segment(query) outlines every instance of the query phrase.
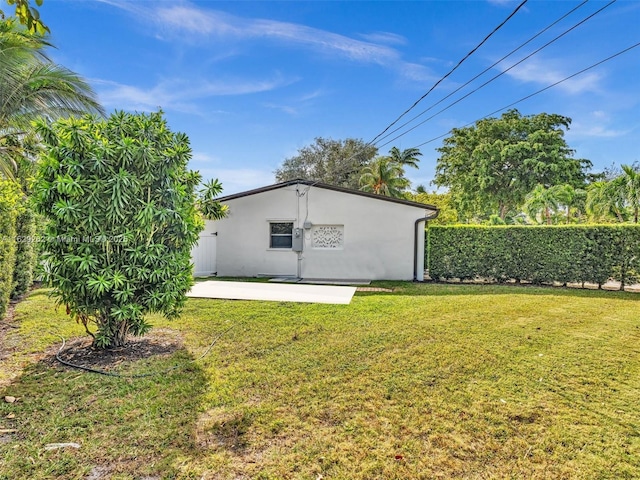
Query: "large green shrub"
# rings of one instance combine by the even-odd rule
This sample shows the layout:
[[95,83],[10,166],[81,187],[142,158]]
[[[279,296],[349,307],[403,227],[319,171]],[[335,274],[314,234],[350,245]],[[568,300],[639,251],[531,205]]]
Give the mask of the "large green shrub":
[[[199,173],[186,170],[191,153],[187,135],[170,132],[161,113],[139,114],[115,113],[104,121],[89,117],[57,121],[49,127],[42,121],[37,128],[46,146],[35,188],[36,203],[40,212],[48,217],[43,257],[46,279],[54,286],[54,293],[72,316],[84,325],[98,347],[105,348],[124,345],[128,334],[142,335],[151,327],[144,319],[147,312],[160,312],[169,317],[177,315],[186,300],[185,294],[192,285],[191,247],[197,242],[203,222],[196,210],[194,190],[200,179]],[[92,333],[88,327],[94,322],[98,330]]]
[[591,282],[601,285],[611,278],[620,280],[623,286],[635,280],[640,269],[640,226],[626,225],[526,226],[477,226],[457,225],[453,226],[430,226],[428,233],[428,267],[431,278],[442,280],[456,278],[466,280],[480,278],[491,281],[502,282],[510,280],[544,283]]
[[0,179],[0,321],[4,318],[10,295],[13,289],[13,275],[15,262],[16,240],[16,218],[20,210],[21,191],[18,185],[12,181]]

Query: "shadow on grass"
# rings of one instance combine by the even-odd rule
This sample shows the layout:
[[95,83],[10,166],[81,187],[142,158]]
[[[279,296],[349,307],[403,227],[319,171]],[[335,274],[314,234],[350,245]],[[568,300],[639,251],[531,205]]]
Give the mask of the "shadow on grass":
[[640,294],[635,292],[626,292],[610,290],[600,290],[583,288],[561,287],[543,285],[521,284],[482,284],[460,283],[428,282],[421,283],[415,282],[387,281],[377,281],[372,283],[372,286],[393,289],[393,292],[358,292],[358,296],[375,295],[398,295],[421,296],[447,296],[470,295],[523,295],[546,296],[566,296],[586,298],[619,299],[618,300],[640,301]]
[[[175,478],[178,459],[195,454],[194,430],[203,395],[207,387],[207,377],[188,351],[182,348],[170,355],[150,358],[120,365],[115,371],[127,374],[157,372],[161,374],[137,379],[106,376],[63,367],[48,357],[26,368],[23,373],[2,391],[0,395],[18,398],[14,403],[0,402],[0,412],[4,433],[0,438],[0,455],[3,459],[0,479],[109,478],[114,475],[120,478]],[[79,448],[69,446],[48,451],[45,446],[55,443],[77,443]],[[167,370],[178,364],[178,369]]]

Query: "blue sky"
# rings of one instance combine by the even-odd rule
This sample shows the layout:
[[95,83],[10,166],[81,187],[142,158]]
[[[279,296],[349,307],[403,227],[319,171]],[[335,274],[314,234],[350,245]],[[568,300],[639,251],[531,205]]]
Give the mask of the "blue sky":
[[[191,165],[207,178],[219,177],[227,194],[274,183],[273,170],[317,136],[338,139],[352,137],[370,141],[410,106],[515,9],[519,2],[500,0],[457,1],[247,2],[199,1],[45,0],[41,13],[52,32],[52,58],[89,80],[107,110],[154,111],[161,106],[172,129],[189,135],[194,153]],[[640,42],[640,2],[620,0],[464,100],[397,139],[392,139],[509,67],[608,3],[591,0],[519,51],[391,137],[375,143],[384,154],[392,147],[411,148],[473,121]],[[578,157],[592,160],[597,171],[613,164],[640,162],[640,46],[515,106],[524,114],[555,113],[573,118],[566,138]],[[529,1],[509,22],[397,125],[425,110],[582,2],[568,1]],[[419,147],[423,153],[420,170],[407,172],[414,184],[428,185],[433,177],[441,139]]]

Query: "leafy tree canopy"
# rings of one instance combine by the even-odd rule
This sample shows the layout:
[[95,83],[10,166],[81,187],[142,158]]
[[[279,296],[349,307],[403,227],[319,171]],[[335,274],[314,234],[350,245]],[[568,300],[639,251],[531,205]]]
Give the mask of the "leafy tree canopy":
[[524,116],[516,109],[504,113],[500,118],[489,118],[478,121],[472,126],[453,130],[451,135],[443,141],[436,167],[435,184],[449,188],[454,206],[463,218],[485,218],[496,212],[503,220],[510,211],[516,211],[523,205],[526,195],[538,185],[548,188],[554,185],[567,184],[577,188],[584,187],[592,163],[587,160],[573,158],[574,151],[569,148],[564,138],[564,131],[569,128],[572,119],[560,115],[543,113],[535,115]]
[[304,179],[358,190],[361,171],[377,154],[377,148],[367,144],[360,139],[349,138],[344,140],[336,140],[319,137],[312,144],[299,149],[297,155],[286,159],[280,168],[275,171],[276,181],[281,182],[297,179]]
[[[10,6],[15,6],[15,15],[21,24],[26,26],[30,33],[37,33],[43,35],[46,33],[50,32],[49,28],[43,23],[38,10],[30,5],[28,0],[6,0],[6,3]],[[35,0],[36,5],[39,7],[43,5],[43,0]],[[0,18],[4,19],[5,15],[3,10],[0,10]]]
[[441,225],[458,223],[458,215],[451,201],[451,194],[448,192],[444,193],[428,192],[423,186],[419,185],[414,192],[406,194],[407,199],[417,202],[435,206],[440,210],[437,218],[429,222],[432,224]]
[[[128,334],[142,335],[150,328],[144,317],[149,312],[159,312],[168,317],[176,316],[185,302],[185,294],[192,285],[191,248],[197,241],[204,222],[196,209],[195,187],[200,183],[200,174],[186,169],[192,153],[186,135],[170,131],[161,113],[135,114],[116,112],[104,121],[90,116],[57,121],[50,126],[42,119],[38,124],[38,132],[46,146],[35,188],[36,203],[40,212],[48,217],[44,258],[47,279],[54,288],[54,294],[72,316],[84,325],[97,347],[105,348],[124,345]],[[98,328],[92,332],[88,327],[94,324]]]

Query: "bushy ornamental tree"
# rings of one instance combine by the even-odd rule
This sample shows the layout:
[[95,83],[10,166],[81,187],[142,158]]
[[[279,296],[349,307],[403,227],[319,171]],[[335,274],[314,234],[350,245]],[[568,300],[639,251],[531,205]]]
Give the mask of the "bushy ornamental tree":
[[159,312],[170,318],[178,315],[186,299],[185,295],[193,283],[190,251],[203,227],[203,221],[196,208],[195,188],[200,181],[200,175],[186,168],[192,152],[186,135],[170,131],[161,113],[135,114],[116,112],[105,120],[89,116],[57,121],[51,125],[41,122],[36,127],[46,146],[35,188],[37,209],[48,218],[43,257],[46,275],[59,302],[67,307],[67,312],[84,326],[98,348],[110,348],[125,345],[128,334],[142,335],[151,328],[144,318],[148,312]]

